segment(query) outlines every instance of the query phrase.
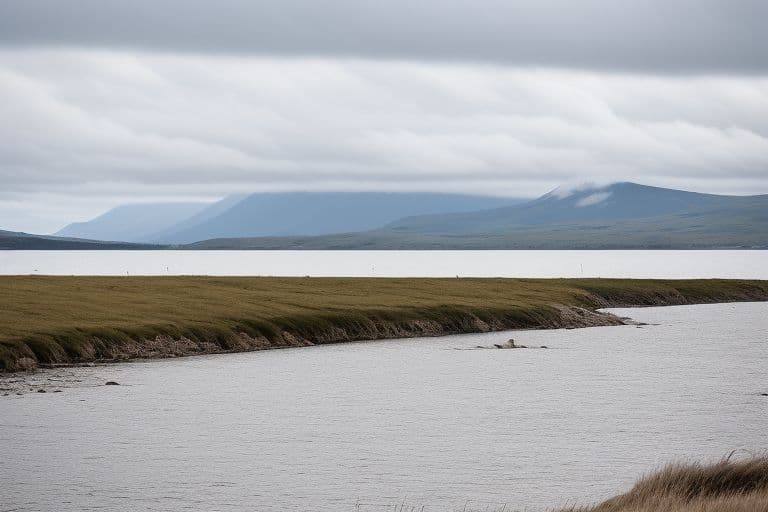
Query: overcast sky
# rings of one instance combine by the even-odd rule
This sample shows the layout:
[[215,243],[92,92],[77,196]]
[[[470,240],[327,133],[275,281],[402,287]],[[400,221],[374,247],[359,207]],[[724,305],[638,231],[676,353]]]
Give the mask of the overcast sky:
[[164,200],[211,200],[230,193],[263,190],[409,190],[535,196],[564,183],[629,181],[718,193],[768,193],[768,2],[761,0],[568,0],[482,1],[240,0],[207,1],[2,0],[0,8],[0,229],[51,232],[70,222],[90,218],[119,203]]

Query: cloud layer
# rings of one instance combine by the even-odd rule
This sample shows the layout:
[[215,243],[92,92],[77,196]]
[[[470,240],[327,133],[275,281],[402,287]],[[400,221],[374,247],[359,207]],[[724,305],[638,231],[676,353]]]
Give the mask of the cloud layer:
[[[640,75],[502,66],[374,60],[265,58],[85,50],[0,50],[0,95],[4,102],[0,134],[0,214],[11,219],[0,227],[52,231],[69,221],[89,217],[114,204],[136,200],[213,198],[230,193],[257,190],[433,190],[517,196],[534,196],[565,182],[633,180],[643,183],[722,193],[768,193],[768,78],[759,77]],[[31,213],[43,199],[51,207],[44,216]]]
[[658,73],[718,72],[763,73],[768,71],[768,50],[765,22],[768,17],[768,3],[763,0],[530,0],[402,0],[376,1],[352,0],[91,0],[3,0],[0,4],[0,45],[60,45],[248,55],[377,58],[419,60],[442,59],[601,70],[631,70]]

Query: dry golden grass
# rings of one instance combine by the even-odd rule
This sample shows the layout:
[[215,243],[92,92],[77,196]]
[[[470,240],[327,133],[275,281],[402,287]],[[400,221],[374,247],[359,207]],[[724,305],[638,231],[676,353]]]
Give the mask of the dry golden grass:
[[628,492],[610,499],[596,506],[567,509],[567,512],[768,512],[768,457],[758,457],[747,460],[739,461],[724,460],[711,465],[693,464],[674,464],[642,479]]
[[[314,343],[404,335],[426,335],[417,322],[427,321],[442,328],[434,333],[477,331],[483,321],[497,328],[534,328],[564,326],[557,304],[591,309],[608,306],[676,304],[768,299],[768,281],[694,280],[666,281],[657,280],[563,279],[416,279],[208,277],[83,277],[15,276],[0,278],[0,370],[15,370],[20,358],[32,359],[41,364],[68,363],[120,358],[254,349],[255,344],[289,344],[292,337]],[[150,339],[157,346],[158,338],[189,341],[189,347],[176,351],[144,351],[138,346]]]

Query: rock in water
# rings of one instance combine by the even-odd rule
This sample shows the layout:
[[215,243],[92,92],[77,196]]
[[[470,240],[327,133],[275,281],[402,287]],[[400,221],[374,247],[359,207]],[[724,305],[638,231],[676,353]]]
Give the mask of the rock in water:
[[107,381],[105,384],[105,385],[110,386],[115,386],[120,385],[117,382],[113,381]]

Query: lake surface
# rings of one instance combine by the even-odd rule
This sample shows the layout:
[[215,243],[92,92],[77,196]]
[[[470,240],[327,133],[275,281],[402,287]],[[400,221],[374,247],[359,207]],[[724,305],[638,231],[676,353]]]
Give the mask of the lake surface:
[[532,277],[704,278],[768,279],[768,251],[721,250],[717,251],[0,251],[0,275],[31,274],[76,275],[219,275],[304,276],[443,277]]
[[[142,510],[167,511],[192,510],[242,511],[265,510],[349,512],[391,510],[394,503],[431,511],[478,510],[532,510],[605,498],[631,485],[637,476],[671,460],[717,458],[731,453],[760,452],[768,443],[768,380],[768,303],[733,304],[611,310],[654,325],[484,334],[346,344],[50,371],[37,375],[41,384],[64,392],[0,397],[0,509],[25,511]],[[510,338],[530,346],[548,345],[546,350],[485,350],[472,348]],[[102,386],[106,380],[117,380],[122,386]]]

